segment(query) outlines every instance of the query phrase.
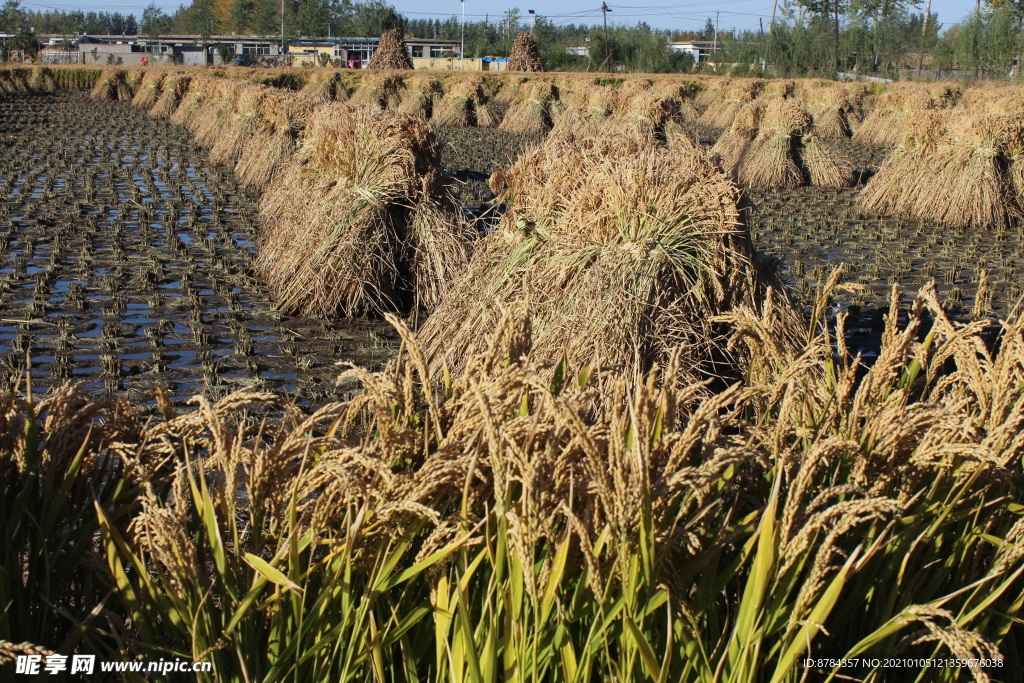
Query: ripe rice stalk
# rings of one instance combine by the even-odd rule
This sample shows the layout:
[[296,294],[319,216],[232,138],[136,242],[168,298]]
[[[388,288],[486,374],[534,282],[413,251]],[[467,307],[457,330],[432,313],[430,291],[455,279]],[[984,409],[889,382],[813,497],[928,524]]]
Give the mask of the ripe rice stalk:
[[96,82],[89,96],[95,100],[116,101],[125,85],[125,71],[118,69],[103,69],[102,74]]
[[465,263],[469,232],[461,212],[438,190],[434,160],[435,144],[424,119],[357,106],[336,104],[319,106],[312,117],[300,150],[262,197],[261,214],[269,227],[256,266],[282,309],[308,315],[349,316],[402,309],[417,300],[428,307],[435,305],[447,286],[446,280]]
[[879,96],[872,112],[866,117],[856,133],[855,138],[860,143],[885,146],[898,144],[903,136],[903,132],[909,121],[916,113],[946,109],[953,106],[960,92],[947,86],[910,83],[897,83],[891,85],[887,91]]
[[757,97],[765,99],[786,99],[794,96],[798,85],[795,81],[787,79],[770,79],[763,84],[758,91]]
[[438,102],[443,96],[441,81],[435,76],[427,74],[415,74],[409,80],[399,107],[399,111],[406,114],[430,119]]
[[979,229],[1003,229],[1020,224],[1024,215],[1014,181],[1014,172],[1007,155],[1020,148],[1024,132],[1016,117],[943,113],[917,116],[904,144],[893,152],[858,198],[858,208],[867,212],[905,216],[955,226]]
[[803,108],[790,100],[766,100],[759,119],[757,134],[741,160],[738,169],[738,179],[742,184],[752,187],[796,187],[804,184],[803,172],[797,162],[795,146],[798,139],[809,131],[811,118]]
[[38,67],[32,69],[28,84],[30,89],[34,92],[54,92],[57,88],[57,84],[52,71],[49,67]]
[[351,99],[352,103],[372,105],[382,109],[396,108],[400,105],[405,84],[401,75],[397,73],[388,73],[374,72],[363,74],[358,86],[352,94]]
[[530,81],[519,88],[516,98],[509,107],[499,126],[501,130],[522,135],[541,136],[548,132],[552,126],[550,111],[552,104],[557,98],[556,88],[550,82],[542,81]]
[[211,162],[234,165],[243,154],[245,147],[259,129],[262,119],[263,99],[267,92],[266,86],[248,83],[241,83],[235,94],[236,100],[228,121],[214,141],[209,151]]
[[150,115],[160,118],[170,118],[178,107],[188,90],[191,77],[183,74],[169,74],[162,83],[159,99],[150,111]]
[[162,84],[167,75],[164,71],[147,71],[140,84],[132,101],[133,106],[149,110],[155,105],[159,98]]
[[844,86],[834,85],[830,85],[822,87],[802,90],[801,99],[807,107],[813,118],[814,131],[820,136],[826,138],[847,138],[852,136],[852,129],[850,121],[850,114],[853,109],[848,90]]
[[170,117],[171,122],[191,129],[194,122],[208,107],[212,107],[217,83],[219,79],[201,76],[197,76],[191,80],[187,91]]
[[695,106],[703,111],[718,101],[722,96],[721,91],[724,86],[728,85],[731,79],[727,78],[711,78],[702,81],[703,88],[697,94],[695,98]]
[[720,166],[725,173],[731,177],[737,177],[739,168],[753,141],[757,137],[765,102],[754,100],[743,106],[737,113],[729,130],[721,135],[711,150],[711,155],[717,159]]
[[377,47],[367,67],[371,69],[406,70],[413,70],[413,65],[404,40],[404,33],[399,29],[393,28],[384,32],[379,38]]
[[447,367],[457,375],[466,365],[468,351],[477,343],[480,329],[494,329],[506,309],[530,315],[534,353],[553,368],[563,356],[572,361],[600,357],[603,363],[619,367],[625,376],[633,376],[665,360],[668,347],[686,346],[684,368],[687,378],[733,373],[721,336],[705,324],[712,312],[764,301],[766,290],[753,261],[746,230],[738,223],[737,190],[701,153],[635,137],[571,135],[551,135],[540,146],[522,155],[508,171],[492,176],[492,184],[506,186],[498,201],[510,206],[497,227],[477,248],[466,275],[419,331],[430,372]]
[[718,98],[708,106],[698,121],[699,125],[721,129],[730,127],[742,107],[752,101],[757,95],[764,82],[759,80],[749,79],[736,79],[721,88]]
[[492,97],[492,101],[500,105],[509,106],[515,99],[522,85],[531,81],[529,77],[513,73],[508,75],[503,74],[502,85]]
[[316,104],[308,99],[295,93],[282,92],[272,88],[266,88],[261,96],[258,110],[260,115],[253,125],[253,133],[246,141],[235,168],[236,175],[246,185],[255,189],[264,189],[269,185],[277,170],[287,162],[295,150],[300,133],[304,130],[307,120]]
[[477,124],[477,105],[481,96],[479,83],[472,79],[460,79],[449,82],[442,97],[438,102],[432,118],[432,124],[440,126],[458,126],[462,127],[473,126]]
[[[305,84],[300,92],[305,96],[318,103],[336,101],[341,79],[339,71],[321,68],[313,71],[309,76]],[[343,95],[342,100],[347,99]]]
[[853,165],[836,150],[830,146],[816,134],[812,133],[801,136],[800,141],[799,155],[801,167],[806,170],[811,185],[822,187],[844,188],[853,185],[854,177]]

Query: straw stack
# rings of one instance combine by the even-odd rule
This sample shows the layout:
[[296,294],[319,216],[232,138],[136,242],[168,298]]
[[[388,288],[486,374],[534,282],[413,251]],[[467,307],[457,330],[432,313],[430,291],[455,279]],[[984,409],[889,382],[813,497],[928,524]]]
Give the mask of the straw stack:
[[438,102],[433,114],[432,122],[436,125],[445,126],[471,126],[490,127],[495,125],[494,117],[486,101],[481,83],[475,79],[466,77],[449,82],[442,97]]
[[541,72],[545,71],[533,34],[527,31],[523,31],[518,33],[514,39],[511,53],[507,67],[507,71],[530,72]]
[[316,69],[309,76],[301,91],[303,95],[317,102],[328,102],[347,99],[347,92],[341,83],[341,76],[337,70],[329,69]]
[[28,87],[34,92],[52,92],[57,90],[57,83],[50,68],[46,67],[39,67],[31,69],[31,74],[28,79]]
[[398,29],[390,29],[382,34],[379,40],[377,48],[368,65],[368,69],[410,70],[414,68],[406,47],[403,32]]
[[403,77],[398,73],[377,73],[363,74],[358,86],[352,94],[350,99],[353,103],[370,105],[382,109],[396,108],[400,105],[405,84]]
[[259,105],[260,116],[254,124],[252,135],[246,141],[235,170],[239,179],[250,188],[261,190],[267,188],[278,169],[287,162],[296,148],[298,139],[316,103],[309,99],[290,92],[269,88],[263,91]]
[[132,101],[133,106],[144,109],[151,109],[156,103],[159,97],[161,90],[161,86],[166,76],[164,72],[152,70],[145,73]]
[[443,96],[441,81],[435,76],[428,74],[416,74],[410,78],[398,108],[403,113],[430,119],[438,102]]
[[916,83],[896,83],[891,85],[887,91],[878,97],[874,109],[866,118],[855,134],[855,139],[864,144],[888,146],[898,144],[902,140],[910,119],[918,113],[945,109],[954,105],[960,94],[959,90],[947,86]]
[[150,111],[150,115],[161,118],[169,118],[175,111],[188,90],[191,77],[186,75],[178,74],[169,74],[162,83],[159,98]]
[[698,121],[700,125],[719,129],[731,126],[741,108],[745,105],[753,101],[764,82],[759,80],[749,79],[738,79],[722,87],[716,100],[710,104]]
[[415,302],[433,309],[468,260],[472,233],[457,206],[441,190],[435,168],[435,143],[423,118],[347,104],[321,105],[312,116],[301,148],[262,198],[261,213],[268,228],[256,266],[283,310],[309,315],[334,316],[400,310]]
[[825,138],[848,138],[852,136],[851,117],[854,107],[850,99],[849,91],[844,86],[836,84],[826,84],[821,86],[802,90],[801,99],[813,116],[815,133]]
[[499,127],[502,130],[513,133],[537,136],[543,135],[550,130],[552,123],[550,108],[557,98],[557,92],[553,84],[545,81],[530,81],[521,85],[518,90],[516,96],[506,112]]
[[866,212],[909,217],[955,226],[983,229],[1001,229],[1020,224],[1024,215],[1020,192],[1021,184],[1018,162],[1012,159],[1024,146],[1024,125],[1018,117],[983,114],[961,114],[944,111],[925,111],[910,117],[904,138],[858,197],[857,207]]
[[492,183],[505,185],[499,200],[509,207],[496,229],[478,247],[464,278],[422,327],[419,336],[431,371],[446,368],[457,376],[466,362],[466,352],[479,338],[480,331],[497,327],[503,315],[528,314],[532,322],[533,351],[553,369],[564,357],[568,362],[596,358],[629,377],[665,360],[671,347],[683,349],[685,372],[693,379],[735,374],[728,369],[732,358],[712,320],[715,314],[739,306],[760,307],[767,294],[759,285],[746,230],[738,222],[738,190],[700,151],[675,149],[657,141],[628,136],[565,132],[549,135],[542,144],[521,156],[508,171],[492,176]]

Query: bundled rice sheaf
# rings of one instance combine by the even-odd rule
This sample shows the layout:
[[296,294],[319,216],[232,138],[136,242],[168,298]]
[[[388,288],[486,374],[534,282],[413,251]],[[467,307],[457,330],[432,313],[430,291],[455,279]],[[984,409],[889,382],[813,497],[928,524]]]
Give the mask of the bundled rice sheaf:
[[852,136],[853,128],[851,121],[854,108],[848,89],[839,84],[828,84],[823,86],[805,89],[801,91],[801,99],[814,118],[814,129],[816,133],[825,138],[848,138]]
[[507,67],[507,71],[524,72],[544,72],[545,70],[537,45],[532,33],[527,31],[521,31],[515,36]]
[[[341,84],[341,75],[337,70],[318,69],[311,73],[301,91],[303,95],[317,102],[329,102],[347,99],[347,92]],[[342,97],[338,96],[340,91]]]
[[400,105],[405,84],[402,75],[393,73],[367,73],[361,76],[359,84],[350,98],[353,103],[371,105],[383,110],[396,108]]
[[698,120],[699,125],[720,129],[730,127],[742,107],[754,100],[765,81],[750,79],[737,79],[722,87],[715,101],[710,104]]
[[379,40],[378,45],[368,65],[368,69],[410,70],[414,68],[405,43],[403,31],[397,29],[390,29],[382,34]]
[[256,265],[281,308],[288,311],[323,316],[346,315],[399,310],[414,302],[433,309],[468,259],[473,233],[459,209],[437,182],[435,143],[423,118],[346,104],[321,105],[312,116],[302,146],[263,197],[260,211],[267,229]]
[[943,85],[933,85],[914,83],[896,83],[889,86],[888,90],[877,98],[874,109],[865,118],[855,135],[856,141],[866,144],[888,146],[900,143],[910,118],[921,112],[946,109],[954,105],[960,94],[959,90]]
[[159,98],[163,81],[168,76],[164,72],[152,70],[146,72],[141,81],[132,100],[132,105],[139,108],[150,109],[155,105]]
[[131,100],[134,94],[127,80],[127,71],[119,69],[104,69],[101,75],[94,85],[90,95],[91,99],[112,101],[123,100]]
[[28,70],[23,68],[17,68],[13,69],[6,69],[0,70],[0,89],[5,92],[12,93],[28,92],[30,90]]
[[308,118],[316,105],[314,101],[297,93],[268,88],[264,88],[259,98],[257,110],[259,114],[252,126],[251,136],[246,140],[235,168],[235,173],[242,182],[252,188],[261,190],[268,186],[277,170],[286,163],[296,148],[299,136],[306,127]]
[[31,74],[28,80],[28,86],[34,92],[52,92],[57,90],[57,84],[52,71],[49,67],[39,67],[32,69]]
[[214,140],[210,148],[210,159],[216,163],[226,163],[235,164],[241,157],[247,145],[259,129],[263,119],[263,100],[268,91],[266,86],[242,82],[235,92],[235,101],[228,120]]
[[501,121],[499,128],[508,132],[526,135],[539,136],[543,135],[551,129],[552,124],[551,111],[552,105],[557,99],[557,90],[552,83],[545,81],[530,81],[520,86],[516,94],[516,98],[510,105]]
[[852,165],[836,150],[824,142],[812,130],[812,116],[793,99],[760,99],[752,102],[741,109],[729,131],[722,135],[712,150],[724,171],[749,187],[795,187],[807,184],[828,187],[846,187],[853,183]]
[[922,219],[950,225],[980,229],[1005,228],[1021,223],[1024,213],[1021,203],[1022,172],[1014,158],[1024,146],[1024,125],[1018,117],[981,114],[959,114],[946,111],[928,111],[910,117],[903,142],[895,149],[858,197],[857,206],[861,211]]
[[188,91],[191,77],[183,74],[168,74],[161,85],[159,97],[150,112],[152,116],[163,118],[170,118],[174,113]]
[[463,78],[449,83],[442,98],[438,102],[433,113],[432,121],[435,125],[446,126],[469,126],[490,127],[495,125],[495,119],[486,100],[481,83],[475,79]]
[[442,82],[435,76],[427,74],[416,74],[409,79],[400,104],[398,108],[400,112],[429,119],[433,116],[434,110],[443,95]]
[[495,329],[505,311],[516,311],[533,320],[533,351],[552,368],[561,360],[596,359],[630,377],[664,360],[669,347],[684,347],[684,372],[693,379],[729,372],[731,358],[719,330],[708,321],[717,313],[743,306],[759,309],[766,299],[766,285],[753,261],[748,231],[739,223],[737,205],[739,190],[698,150],[676,148],[635,135],[570,133],[549,136],[544,143],[521,156],[509,170],[492,176],[492,185],[506,187],[498,200],[509,206],[496,229],[477,248],[465,276],[418,333],[431,371],[449,369],[458,376],[482,330]]

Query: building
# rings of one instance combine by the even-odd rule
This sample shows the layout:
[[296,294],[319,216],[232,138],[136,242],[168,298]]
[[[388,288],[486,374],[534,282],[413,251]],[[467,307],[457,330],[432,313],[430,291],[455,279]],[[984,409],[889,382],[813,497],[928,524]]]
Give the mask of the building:
[[689,52],[693,58],[694,63],[713,61],[711,55],[715,46],[714,41],[677,41],[668,43],[668,47],[673,50],[679,52]]

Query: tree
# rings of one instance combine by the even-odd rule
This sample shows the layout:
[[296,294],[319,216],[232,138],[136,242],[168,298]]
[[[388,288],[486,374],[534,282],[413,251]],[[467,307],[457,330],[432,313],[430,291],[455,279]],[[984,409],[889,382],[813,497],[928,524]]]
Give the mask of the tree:
[[141,30],[142,34],[150,37],[155,40],[160,36],[171,32],[171,27],[172,19],[163,12],[154,2],[147,6],[143,11],[141,23]]
[[0,11],[0,32],[15,34],[23,32],[28,28],[26,12],[20,8],[20,0],[6,0]]

